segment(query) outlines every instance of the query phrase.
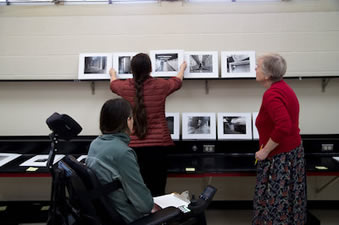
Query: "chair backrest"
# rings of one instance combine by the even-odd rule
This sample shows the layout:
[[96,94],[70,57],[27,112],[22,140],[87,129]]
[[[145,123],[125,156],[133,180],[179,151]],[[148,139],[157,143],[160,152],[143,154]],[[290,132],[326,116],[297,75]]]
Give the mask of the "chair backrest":
[[109,193],[112,186],[108,187],[102,186],[93,172],[85,165],[79,162],[73,156],[67,156],[59,162],[58,167],[65,171],[66,183],[66,188],[68,192],[69,203],[73,210],[77,212],[79,216],[76,220],[80,220],[79,224],[104,225],[126,225],[122,218],[113,207],[107,203],[107,198],[104,196]]

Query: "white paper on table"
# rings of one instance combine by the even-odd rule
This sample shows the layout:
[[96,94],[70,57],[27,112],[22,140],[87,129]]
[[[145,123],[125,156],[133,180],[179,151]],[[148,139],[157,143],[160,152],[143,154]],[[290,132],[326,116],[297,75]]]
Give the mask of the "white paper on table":
[[11,153],[0,153],[0,167],[13,160],[19,157],[20,155],[21,157],[21,154]]
[[87,155],[81,155],[81,156],[77,158],[77,161],[81,162],[82,160],[87,159]]
[[[29,159],[21,164],[19,165],[22,166],[41,167],[46,167],[49,155],[37,155]],[[54,164],[63,158],[66,155],[55,155],[55,157],[53,163]]]
[[339,157],[333,157],[333,159],[339,162]]
[[161,207],[161,208],[165,208],[171,206],[178,207],[183,205],[187,207],[190,203],[189,199],[188,201],[187,199],[186,201],[181,198],[179,194],[173,193],[169,194],[156,197],[153,198],[155,203]]

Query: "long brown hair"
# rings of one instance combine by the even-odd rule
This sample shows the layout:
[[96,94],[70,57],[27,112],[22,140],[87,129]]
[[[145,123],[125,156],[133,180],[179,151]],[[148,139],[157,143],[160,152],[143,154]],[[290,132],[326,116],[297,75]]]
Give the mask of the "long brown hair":
[[138,138],[142,139],[146,136],[147,132],[147,115],[145,106],[144,101],[144,86],[143,84],[145,80],[149,78],[151,73],[152,69],[151,61],[148,55],[143,53],[139,53],[132,58],[131,65],[131,69],[133,74],[135,90],[136,90],[136,95],[134,100],[135,104],[133,109],[134,127],[134,133]]

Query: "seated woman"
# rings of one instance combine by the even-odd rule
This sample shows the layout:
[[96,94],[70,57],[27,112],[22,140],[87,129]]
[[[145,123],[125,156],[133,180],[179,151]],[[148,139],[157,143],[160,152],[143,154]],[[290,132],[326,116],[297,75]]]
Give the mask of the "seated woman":
[[86,161],[87,166],[96,174],[102,185],[110,182],[114,179],[120,179],[122,186],[122,190],[121,188],[109,194],[108,199],[112,205],[123,218],[128,223],[132,222],[137,219],[156,210],[151,193],[144,183],[141,174],[140,174],[135,152],[128,146],[130,140],[129,136],[133,129],[133,123],[132,110],[129,102],[120,98],[106,101],[101,110],[100,117],[100,129],[103,134],[99,136],[91,143]]

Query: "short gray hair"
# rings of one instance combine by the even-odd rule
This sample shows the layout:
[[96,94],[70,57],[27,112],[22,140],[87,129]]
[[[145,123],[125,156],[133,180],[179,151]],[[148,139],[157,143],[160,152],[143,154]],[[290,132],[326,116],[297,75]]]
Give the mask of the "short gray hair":
[[262,71],[265,76],[270,77],[271,80],[275,82],[283,79],[283,77],[285,74],[287,69],[287,65],[286,61],[281,55],[273,53],[269,53],[271,54],[266,54],[259,57],[258,60],[261,60],[261,67]]

